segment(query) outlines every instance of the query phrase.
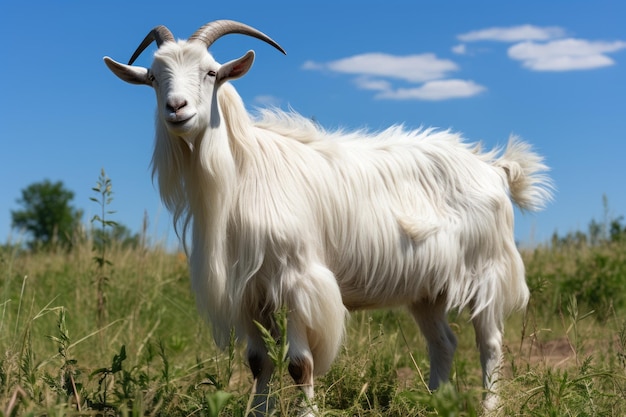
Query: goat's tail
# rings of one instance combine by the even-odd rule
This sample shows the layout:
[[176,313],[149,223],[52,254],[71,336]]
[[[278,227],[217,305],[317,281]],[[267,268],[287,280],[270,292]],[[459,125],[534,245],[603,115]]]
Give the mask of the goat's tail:
[[548,168],[544,163],[544,158],[533,151],[530,145],[520,140],[515,136],[511,136],[508,144],[503,154],[495,161],[495,165],[502,168],[505,171],[509,186],[511,198],[517,206],[524,210],[537,211],[543,209],[548,202],[552,199],[552,192],[554,188],[552,181],[547,174]]

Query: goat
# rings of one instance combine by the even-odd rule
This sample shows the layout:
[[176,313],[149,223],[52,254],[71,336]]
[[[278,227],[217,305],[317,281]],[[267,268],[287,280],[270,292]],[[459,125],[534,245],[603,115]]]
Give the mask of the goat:
[[[377,133],[328,131],[296,113],[264,109],[256,122],[247,112],[241,98],[229,81],[245,75],[253,63],[254,51],[222,65],[207,50],[218,38],[233,32],[255,37],[284,52],[282,48],[264,33],[238,22],[221,20],[204,24],[187,40],[176,41],[167,27],[157,26],[145,37],[126,66],[105,56],[107,67],[123,81],[154,87],[157,101],[156,134],[152,165],[162,201],[172,214],[177,233],[188,251],[192,285],[199,310],[209,320],[216,343],[224,348],[232,329],[247,342],[247,357],[255,382],[254,414],[268,411],[268,384],[274,369],[255,321],[276,332],[273,313],[284,307],[287,311],[288,371],[312,405],[314,376],[326,372],[335,358],[343,338],[347,311],[406,305],[426,338],[430,362],[429,388],[433,390],[448,379],[457,342],[445,316],[452,309],[469,308],[481,359],[486,408],[496,407],[504,319],[512,310],[525,308],[529,297],[523,262],[514,242],[512,201],[525,210],[540,210],[551,198],[552,184],[543,161],[527,144],[512,136],[506,148],[485,152],[453,132],[430,129],[408,130],[399,125]],[[150,69],[132,64],[153,40],[158,46]],[[191,249],[186,247],[190,230]]]

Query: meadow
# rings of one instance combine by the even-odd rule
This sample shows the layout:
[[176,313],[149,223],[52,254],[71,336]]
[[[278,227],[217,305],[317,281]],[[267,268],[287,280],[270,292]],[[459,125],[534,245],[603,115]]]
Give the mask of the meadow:
[[[249,405],[252,382],[242,349],[233,341],[227,351],[216,350],[207,327],[198,316],[190,289],[186,257],[141,240],[132,245],[111,244],[104,247],[83,236],[68,250],[27,251],[13,244],[0,248],[0,416],[244,416]],[[512,315],[506,325],[501,407],[498,416],[626,416],[626,232],[619,221],[603,239],[592,239],[586,233],[571,234],[524,252],[532,297],[527,311]],[[352,313],[342,351],[328,374],[316,380],[316,395],[320,416],[481,416],[481,383],[480,366],[472,329],[466,311],[449,315],[459,342],[451,381],[432,394],[427,390],[428,360],[424,341],[409,315],[401,309]],[[287,373],[281,344],[274,346],[278,371],[272,383],[272,394],[277,400],[276,416],[296,415],[300,395]]]

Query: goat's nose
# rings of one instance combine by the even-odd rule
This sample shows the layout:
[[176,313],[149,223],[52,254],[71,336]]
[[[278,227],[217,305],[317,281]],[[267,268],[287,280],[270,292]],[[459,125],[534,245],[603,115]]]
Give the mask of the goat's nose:
[[172,97],[167,100],[166,106],[168,111],[176,113],[178,111],[183,108],[187,105],[187,101],[184,98],[180,97]]

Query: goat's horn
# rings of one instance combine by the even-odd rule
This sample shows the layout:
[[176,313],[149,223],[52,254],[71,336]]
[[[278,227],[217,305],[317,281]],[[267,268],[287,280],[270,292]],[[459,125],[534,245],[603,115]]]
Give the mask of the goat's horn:
[[129,61],[128,65],[132,65],[133,63],[144,50],[154,41],[156,41],[158,48],[165,42],[169,41],[174,42],[174,37],[168,28],[162,25],[159,25],[152,29],[144,39],[138,47],[134,53]]
[[287,54],[282,47],[268,36],[254,28],[239,22],[228,20],[218,20],[208,23],[199,28],[188,40],[197,40],[206,44],[208,48],[219,38],[227,34],[236,33],[251,36],[261,40],[271,45],[284,54]]

